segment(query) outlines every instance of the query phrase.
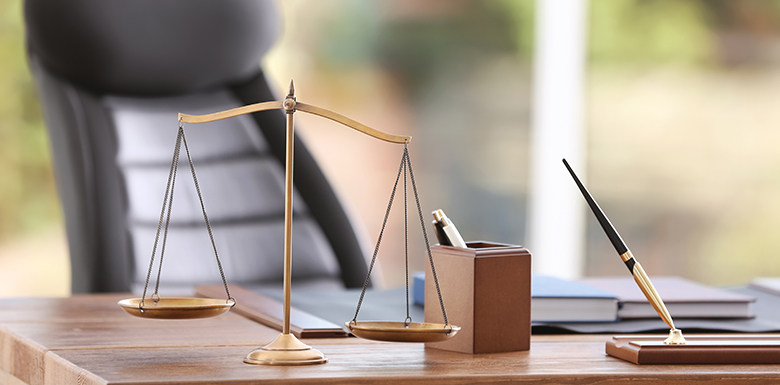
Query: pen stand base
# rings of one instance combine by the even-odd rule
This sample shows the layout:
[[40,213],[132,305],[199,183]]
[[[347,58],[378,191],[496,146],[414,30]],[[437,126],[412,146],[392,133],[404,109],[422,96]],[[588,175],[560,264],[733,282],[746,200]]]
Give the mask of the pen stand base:
[[274,341],[249,353],[243,362],[250,364],[287,366],[320,364],[326,363],[327,359],[321,352],[301,342],[294,336],[290,334],[280,334]]
[[673,345],[663,343],[667,335],[637,335],[615,336],[606,343],[606,354],[637,364],[780,364],[780,336],[772,335],[716,334],[718,335],[686,335],[687,344]]

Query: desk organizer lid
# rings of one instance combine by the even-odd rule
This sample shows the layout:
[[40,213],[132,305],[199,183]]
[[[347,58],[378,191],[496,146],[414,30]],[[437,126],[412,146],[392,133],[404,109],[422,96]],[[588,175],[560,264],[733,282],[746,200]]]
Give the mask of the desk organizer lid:
[[437,250],[435,253],[474,258],[497,257],[521,255],[531,255],[529,251],[522,246],[482,241],[472,241],[466,243],[469,248],[462,248],[450,246],[435,245],[431,248]]

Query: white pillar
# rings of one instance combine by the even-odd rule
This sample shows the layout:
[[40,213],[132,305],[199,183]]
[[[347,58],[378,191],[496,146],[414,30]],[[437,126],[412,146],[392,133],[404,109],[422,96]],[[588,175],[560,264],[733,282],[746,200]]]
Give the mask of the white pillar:
[[529,215],[527,240],[526,245],[533,255],[533,270],[535,274],[553,275],[563,278],[575,278],[582,275],[584,263],[585,204],[575,184],[560,159],[566,158],[584,182],[585,167],[585,138],[583,116],[583,89],[587,34],[588,0],[544,0],[536,2],[535,34],[532,103]]

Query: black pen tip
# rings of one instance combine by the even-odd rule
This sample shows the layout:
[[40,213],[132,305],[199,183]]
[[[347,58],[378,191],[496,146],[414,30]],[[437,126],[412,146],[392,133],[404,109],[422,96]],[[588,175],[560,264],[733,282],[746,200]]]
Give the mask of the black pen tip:
[[577,180],[576,175],[575,177],[574,172],[569,164],[565,158],[561,160],[567,169],[572,175],[575,179],[576,180]]

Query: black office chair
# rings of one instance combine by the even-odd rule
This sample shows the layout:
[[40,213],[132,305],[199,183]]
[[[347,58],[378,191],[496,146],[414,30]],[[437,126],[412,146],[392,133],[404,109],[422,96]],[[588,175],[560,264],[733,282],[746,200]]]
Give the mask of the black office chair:
[[[83,0],[56,1],[26,0],[25,13],[29,62],[36,83],[51,141],[55,175],[65,218],[71,260],[73,293],[138,290],[144,285],[178,127],[177,113],[203,114],[263,101],[279,100],[285,96],[272,94],[259,66],[260,60],[273,43],[278,28],[276,11],[272,1],[242,0],[213,1],[209,0],[127,1]],[[269,111],[201,125],[185,125],[185,129],[222,263],[229,282],[253,285],[281,282],[283,264],[284,160],[285,120],[283,111]],[[294,183],[296,188],[293,234],[293,285],[361,287],[367,271],[360,240],[336,195],[306,147],[296,138]],[[221,281],[193,184],[185,163],[180,166],[162,275],[162,292],[190,290],[194,284]]]

